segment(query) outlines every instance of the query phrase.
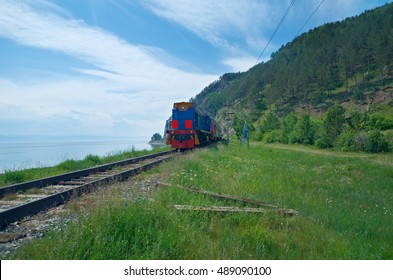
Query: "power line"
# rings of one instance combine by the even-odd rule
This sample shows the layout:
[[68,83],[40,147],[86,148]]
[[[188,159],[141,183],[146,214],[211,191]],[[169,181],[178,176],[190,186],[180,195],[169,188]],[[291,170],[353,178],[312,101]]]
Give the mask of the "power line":
[[[256,62],[256,65],[260,59],[263,55],[275,35],[287,16],[292,8],[296,0],[292,0],[288,7],[287,8],[283,16],[272,34],[268,42],[259,56]],[[320,3],[313,12],[308,18],[296,34],[295,37],[296,38],[318,10],[321,6],[325,0],[322,0]],[[230,113],[228,109],[226,114],[227,128],[227,140],[229,144],[229,115],[234,113]],[[248,70],[248,72],[242,83],[240,84],[238,88],[240,89],[247,79],[250,74],[250,70]],[[230,105],[229,106],[228,100],[226,107],[231,107],[240,102],[242,98],[240,98],[235,102]],[[263,75],[265,76],[272,66],[272,64],[269,64],[265,70]]]
[[323,3],[326,0],[322,0],[320,3],[309,17],[303,25],[296,34],[295,37],[296,38],[300,33],[306,25],[317,11]]
[[[297,0],[292,0],[281,19],[277,25],[268,42],[265,46],[263,50],[259,56],[255,64],[258,64],[258,62],[263,55],[267,48],[271,42],[273,38],[282,24],[289,13],[296,1]],[[248,70],[248,72],[246,76],[243,80],[243,82],[239,85],[238,89],[240,89],[243,85],[247,79],[250,74],[250,70]],[[232,106],[236,104],[241,100],[239,99],[238,101],[232,104]]]
[[[294,4],[295,4],[296,0],[292,0],[288,7],[287,8],[283,16],[274,31],[268,42],[261,53],[256,62],[256,65],[266,50],[268,46],[277,32],[277,31],[289,13]],[[322,0],[312,13],[305,22],[296,34],[294,38],[296,38],[306,25],[311,19],[321,6],[325,0]],[[249,70],[245,78],[241,84],[240,83],[239,90],[241,87],[245,82],[250,74]],[[272,66],[272,64],[269,64],[264,72],[264,76],[266,73]],[[237,104],[240,100],[240,98],[238,101],[232,104],[233,105]]]
[[282,24],[289,13],[291,9],[296,1],[297,0],[292,0],[288,7],[287,8],[283,16],[272,34],[268,42],[259,56],[256,62],[256,65],[264,53],[271,42],[273,38]]
[[[259,56],[255,64],[257,64],[260,59],[264,53],[275,35],[287,16],[296,1],[297,0],[292,0],[281,19],[271,36],[268,42]],[[231,112],[229,112],[229,107],[231,107],[238,103],[241,99],[238,100],[238,101],[231,104],[227,101],[226,107],[228,108],[226,114],[226,125],[227,143],[229,143],[229,123],[230,117],[229,119],[230,114],[234,114]],[[250,74],[250,70],[249,70],[246,76],[240,84],[238,88],[239,89],[241,88],[247,79]]]

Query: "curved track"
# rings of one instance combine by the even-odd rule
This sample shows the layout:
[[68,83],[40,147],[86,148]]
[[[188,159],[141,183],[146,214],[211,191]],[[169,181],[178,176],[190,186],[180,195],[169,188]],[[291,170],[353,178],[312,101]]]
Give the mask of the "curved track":
[[150,169],[164,161],[171,159],[175,151],[167,151],[116,162],[99,166],[46,178],[0,188],[0,227],[4,227],[29,215],[34,214],[63,203],[68,200],[99,187],[115,181],[121,181],[141,172]]

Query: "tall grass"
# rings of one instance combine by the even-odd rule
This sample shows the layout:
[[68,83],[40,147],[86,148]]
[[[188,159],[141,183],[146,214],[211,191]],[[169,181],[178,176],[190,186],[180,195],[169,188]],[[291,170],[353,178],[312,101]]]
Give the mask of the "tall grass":
[[[160,188],[149,198],[137,202],[129,201],[114,196],[110,202],[100,204],[87,216],[83,215],[78,221],[66,227],[60,232],[53,232],[41,240],[34,241],[18,250],[11,258],[34,259],[270,259],[393,259],[392,214],[393,182],[392,155],[366,155],[357,153],[323,152],[303,146],[278,146],[253,143],[250,149],[242,148],[235,144],[198,151],[164,164],[150,173],[160,174],[173,186]],[[173,208],[173,204],[243,206],[235,203],[216,199],[173,187],[177,184],[197,187],[212,191],[257,199],[298,210],[300,215],[290,218],[273,213],[260,214],[240,213],[225,214],[200,212],[178,212]]]

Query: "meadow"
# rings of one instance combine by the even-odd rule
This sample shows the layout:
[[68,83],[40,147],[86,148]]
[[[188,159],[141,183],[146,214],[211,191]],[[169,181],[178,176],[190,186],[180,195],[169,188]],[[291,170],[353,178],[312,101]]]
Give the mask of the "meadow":
[[[340,152],[296,145],[284,145],[251,143],[250,149],[240,148],[238,142],[232,142],[227,146],[221,143],[215,146],[190,153],[166,163],[142,175],[146,179],[152,176],[158,176],[168,185],[160,187],[142,199],[131,200],[115,194],[104,200],[97,199],[92,205],[89,214],[80,215],[74,222],[63,227],[61,231],[48,233],[45,237],[22,246],[8,258],[17,259],[389,259],[393,258],[393,154],[373,154]],[[249,206],[244,204],[223,200],[177,188],[176,185],[188,186],[230,195],[265,201],[283,208],[291,208],[300,212],[297,216],[287,217],[267,209],[267,213],[221,213],[188,211],[180,212],[174,209],[175,204],[214,206]],[[73,214],[77,215],[79,211],[76,207]]]

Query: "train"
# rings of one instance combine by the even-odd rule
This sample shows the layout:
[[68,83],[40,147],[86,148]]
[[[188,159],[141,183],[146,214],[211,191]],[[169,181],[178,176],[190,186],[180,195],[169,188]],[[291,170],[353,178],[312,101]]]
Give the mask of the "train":
[[222,131],[220,127],[213,119],[196,108],[192,102],[179,102],[173,104],[172,114],[167,129],[167,139],[166,144],[171,145],[173,149],[182,151],[187,150],[191,150],[196,147],[206,145],[219,140],[222,138]]

